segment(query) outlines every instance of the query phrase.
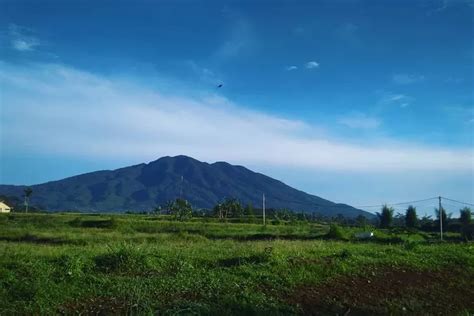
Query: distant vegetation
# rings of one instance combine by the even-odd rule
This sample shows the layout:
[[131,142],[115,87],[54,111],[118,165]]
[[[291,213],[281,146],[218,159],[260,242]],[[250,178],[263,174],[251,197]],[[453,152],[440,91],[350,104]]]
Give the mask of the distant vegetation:
[[[434,212],[436,219],[429,216],[418,217],[415,206],[409,205],[404,214],[400,213],[394,214],[395,210],[385,204],[375,218],[368,218],[361,214],[356,217],[346,217],[342,214],[330,217],[314,212],[297,212],[287,209],[276,209],[272,208],[266,209],[267,225],[283,225],[314,222],[312,223],[336,224],[353,227],[361,227],[367,229],[376,227],[384,229],[393,228],[399,228],[424,231],[425,232],[439,232],[439,210],[435,207]],[[216,218],[220,221],[232,223],[262,223],[262,209],[253,207],[251,202],[244,206],[237,198],[227,198],[218,203],[211,209],[196,209],[187,199],[177,198],[155,208],[149,212],[143,212],[139,214],[158,215],[170,215],[169,220],[186,221],[192,218]],[[470,208],[465,207],[459,210],[460,218],[452,218],[451,214],[447,215],[446,211],[443,207],[441,213],[443,224],[443,231],[457,233],[465,240],[474,240],[474,225],[471,220],[472,212]],[[15,198],[0,196],[0,200],[6,201],[10,205],[14,205],[13,212],[23,212],[21,201]],[[38,207],[30,206],[30,212],[41,212]],[[126,214],[138,214],[135,212],[126,212]]]

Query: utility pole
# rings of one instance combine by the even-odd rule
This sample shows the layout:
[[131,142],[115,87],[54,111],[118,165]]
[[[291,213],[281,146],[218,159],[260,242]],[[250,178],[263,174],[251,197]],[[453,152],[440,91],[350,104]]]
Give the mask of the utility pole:
[[441,196],[438,197],[439,201],[439,213],[440,229],[440,236],[441,242],[443,239],[443,225],[442,221],[443,223],[442,209],[441,198],[442,200]]
[[263,210],[263,225],[265,226],[266,223],[265,218],[265,196],[264,192],[262,198],[263,206],[262,204],[263,208],[262,208]]

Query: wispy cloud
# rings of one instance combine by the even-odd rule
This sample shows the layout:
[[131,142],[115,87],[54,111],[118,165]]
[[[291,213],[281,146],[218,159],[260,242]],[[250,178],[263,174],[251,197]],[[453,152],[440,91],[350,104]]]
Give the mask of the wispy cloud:
[[378,103],[381,106],[392,106],[394,105],[403,108],[410,106],[414,101],[415,99],[412,97],[404,94],[400,94],[388,92],[384,92],[382,96]]
[[14,24],[10,24],[8,29],[11,43],[11,47],[16,50],[21,52],[25,52],[34,51],[36,47],[40,45],[39,39],[34,36],[34,33],[31,29]]
[[423,75],[411,74],[394,74],[392,77],[392,81],[397,84],[403,85],[417,83],[421,82],[425,80],[425,78]]
[[197,77],[199,81],[209,84],[220,84],[224,82],[221,76],[219,75],[214,71],[206,67],[204,67],[200,65],[196,62],[192,60],[187,60],[185,63]]
[[377,118],[373,117],[370,117],[365,114],[361,113],[352,113],[348,115],[340,118],[339,118],[338,122],[341,124],[351,128],[358,129],[373,129],[377,128],[381,125],[381,121]]
[[314,69],[319,67],[319,63],[315,61],[310,61],[306,63],[305,66],[308,69]]
[[293,66],[288,66],[284,68],[288,71],[298,70],[297,69],[299,68],[297,66],[291,65]]
[[432,15],[435,14],[440,13],[454,6],[464,6],[468,9],[474,9],[474,1],[472,0],[439,0],[435,1],[429,2],[434,4],[434,7],[427,12],[428,15]]
[[242,17],[231,17],[231,26],[227,37],[221,44],[214,53],[214,58],[221,61],[233,58],[251,52],[255,47],[257,42],[255,37],[255,33],[253,29],[252,24],[246,19]]
[[[327,170],[384,171],[417,170],[472,170],[472,149],[460,148],[439,148],[394,141],[381,141],[375,144],[356,144],[315,134],[313,126],[298,120],[291,120],[249,110],[227,99],[212,94],[202,97],[186,97],[178,90],[175,95],[163,94],[130,79],[119,79],[112,76],[104,77],[58,64],[37,64],[22,67],[3,63],[0,78],[3,82],[2,146],[10,152],[25,151],[32,153],[52,153],[56,155],[95,158],[132,158],[138,161],[148,161],[164,155],[186,154],[206,161],[225,160],[233,163],[272,166],[288,166]],[[374,126],[378,123],[363,116],[359,123],[354,120],[345,120],[346,125],[362,126],[365,118],[365,124]]]

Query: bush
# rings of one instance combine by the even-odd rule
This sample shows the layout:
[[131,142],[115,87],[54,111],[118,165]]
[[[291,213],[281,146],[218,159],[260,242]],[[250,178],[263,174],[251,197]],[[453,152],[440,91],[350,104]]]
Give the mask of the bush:
[[88,262],[85,258],[81,256],[68,254],[65,254],[53,260],[54,274],[55,278],[59,280],[63,280],[69,278],[79,277],[83,275],[88,270],[90,266],[90,262]]
[[462,226],[461,235],[462,239],[467,240],[465,241],[470,241],[474,240],[474,224],[469,224],[471,225],[467,225],[463,227]]
[[98,271],[109,273],[110,272],[120,273],[135,272],[143,272],[150,269],[151,265],[148,257],[145,253],[141,252],[139,248],[135,248],[131,245],[127,244],[123,244],[114,249],[110,249],[109,252],[95,257],[95,265]]
[[419,242],[410,240],[408,240],[403,244],[403,248],[408,251],[416,250],[418,248]]
[[330,229],[326,236],[327,238],[339,240],[349,240],[347,232],[342,228],[336,224],[331,224]]
[[79,218],[75,218],[75,219],[69,222],[69,223],[72,227],[93,228],[107,228],[112,229],[117,227],[117,222],[115,218],[113,218],[106,220],[82,220]]

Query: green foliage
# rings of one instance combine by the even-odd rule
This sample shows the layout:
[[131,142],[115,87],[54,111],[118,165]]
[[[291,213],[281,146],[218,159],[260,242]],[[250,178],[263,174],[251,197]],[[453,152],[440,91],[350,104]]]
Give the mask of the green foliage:
[[80,217],[76,217],[75,219],[69,222],[69,224],[73,227],[94,228],[106,228],[111,229],[116,228],[118,224],[116,218],[92,220],[90,219],[81,219]]
[[472,214],[471,209],[467,207],[464,207],[464,208],[460,210],[460,220],[459,220],[461,224],[461,235],[463,239],[468,240],[473,240],[474,238],[474,225],[471,224],[471,220]]
[[339,240],[349,240],[348,235],[346,231],[343,228],[336,224],[331,224],[330,227],[329,231],[326,236],[327,236],[327,238]]
[[29,201],[31,196],[33,192],[33,190],[29,187],[28,187],[23,190],[24,194],[24,198],[25,212],[28,212],[29,205]]
[[406,227],[410,228],[414,228],[417,227],[418,223],[417,213],[416,212],[416,208],[411,205],[407,208],[405,216],[405,223]]
[[255,220],[255,214],[253,206],[250,202],[245,208],[244,211],[245,216],[246,216],[249,223],[253,223]]
[[[340,227],[298,222],[291,225],[268,225],[222,222],[215,218],[209,218],[208,222],[195,218],[181,222],[172,221],[172,215],[153,215],[11,214],[0,220],[0,315],[39,315],[66,314],[105,315],[120,314],[167,315],[175,313],[225,315],[241,314],[290,315],[303,313],[294,298],[315,293],[328,300],[326,307],[333,308],[348,303],[337,296],[327,296],[319,289],[330,288],[336,280],[343,280],[349,287],[361,277],[369,289],[373,287],[378,276],[384,279],[386,271],[395,271],[403,281],[403,271],[415,271],[418,276],[427,271],[456,272],[449,275],[446,282],[434,278],[440,288],[465,287],[468,296],[473,290],[470,280],[474,279],[474,249],[470,243],[432,243],[430,233],[416,233],[402,229],[375,230],[376,240],[352,242],[346,238],[361,228]],[[459,314],[431,310],[431,306],[438,306],[439,290],[416,279],[410,286],[418,294],[416,304],[410,304],[412,297],[404,296],[403,291],[393,291],[388,295],[382,290],[380,300],[384,302],[391,301],[390,308],[384,307],[379,314],[402,313],[402,307],[409,306],[411,314]],[[357,306],[362,314],[373,314],[373,308],[378,301],[361,293]],[[98,228],[96,223],[111,221],[116,224],[108,228]],[[446,237],[459,239],[459,233],[448,233]],[[302,292],[297,289],[314,289],[315,285],[319,291]],[[469,307],[459,305],[460,311]]]
[[378,217],[379,217],[380,225],[381,228],[388,228],[392,225],[394,209],[385,205],[382,208],[382,209],[381,213],[377,213]]
[[238,200],[233,198],[226,198],[223,202],[216,205],[213,210],[215,215],[221,220],[225,220],[228,218],[232,217],[236,218],[240,218],[244,215],[244,210],[242,206]]
[[368,221],[366,217],[363,215],[358,215],[355,220],[356,220],[356,222],[357,226],[364,227],[368,225]]
[[184,221],[190,219],[192,216],[192,207],[190,203],[186,200],[178,198],[174,201],[168,204],[168,209],[175,220]]
[[464,208],[460,210],[460,221],[462,225],[466,226],[470,224],[471,222],[472,213],[470,208],[466,207],[464,207]]
[[[441,219],[443,227],[443,230],[445,230],[447,226],[448,220],[447,214],[445,209],[442,206],[441,208]],[[438,220],[436,224],[439,229],[440,213],[439,208],[435,208],[434,212]]]
[[99,271],[107,273],[137,273],[144,272],[151,267],[149,259],[146,253],[145,253],[138,248],[131,244],[122,243],[108,249],[107,253],[98,255],[94,258],[96,269]]

